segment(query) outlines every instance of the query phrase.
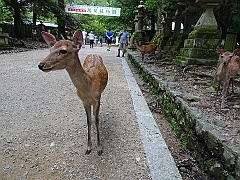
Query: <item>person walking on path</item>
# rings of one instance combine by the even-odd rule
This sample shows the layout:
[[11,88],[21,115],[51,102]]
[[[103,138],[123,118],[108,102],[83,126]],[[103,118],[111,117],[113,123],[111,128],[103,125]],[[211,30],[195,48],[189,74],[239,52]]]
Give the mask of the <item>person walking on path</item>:
[[107,47],[108,47],[107,51],[110,51],[112,40],[113,34],[110,28],[109,28],[107,33],[106,33]]
[[82,48],[85,48],[86,41],[87,33],[84,28],[82,32],[83,39],[83,43]]
[[90,31],[89,35],[90,47],[91,48],[93,48],[94,40],[94,36],[93,31]]
[[96,34],[94,37],[94,43],[96,47],[98,43],[98,36]]
[[100,47],[102,47],[103,40],[103,36],[101,34],[99,37]]
[[128,46],[129,36],[129,35],[127,31],[127,27],[125,25],[123,29],[119,34],[118,36],[119,38],[119,42],[118,53],[117,57],[120,57],[120,50],[122,50],[122,56],[123,58],[126,51],[126,46]]

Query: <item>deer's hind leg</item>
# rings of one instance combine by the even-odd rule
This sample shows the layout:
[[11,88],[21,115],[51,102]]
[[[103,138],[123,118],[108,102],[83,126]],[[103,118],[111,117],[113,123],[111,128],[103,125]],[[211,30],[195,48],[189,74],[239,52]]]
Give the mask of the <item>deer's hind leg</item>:
[[87,155],[91,153],[92,140],[91,139],[91,122],[92,124],[91,119],[91,106],[89,105],[84,105],[85,111],[86,111],[87,119],[88,135],[87,145],[87,149],[85,153],[86,155],[87,153]]
[[100,100],[94,105],[93,106],[93,112],[95,119],[95,123],[97,134],[97,141],[98,155],[100,156],[102,153],[102,146],[100,137],[99,128],[99,116],[100,104]]

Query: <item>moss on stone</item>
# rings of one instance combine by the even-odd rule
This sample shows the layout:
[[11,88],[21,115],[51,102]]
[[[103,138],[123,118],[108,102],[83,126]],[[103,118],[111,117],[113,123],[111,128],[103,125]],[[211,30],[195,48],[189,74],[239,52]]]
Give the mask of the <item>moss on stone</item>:
[[186,57],[184,56],[176,56],[175,62],[178,64],[180,64],[184,61],[185,62],[186,61]]
[[205,167],[205,171],[210,172],[211,168],[213,167],[215,163],[215,159],[211,158],[213,159],[209,159],[204,162]]
[[0,50],[6,50],[13,49],[10,45],[0,44]]
[[217,29],[199,28],[201,29],[198,29],[194,30],[189,34],[188,38],[191,39],[201,38],[208,39],[219,39],[221,38],[221,34],[219,30]]

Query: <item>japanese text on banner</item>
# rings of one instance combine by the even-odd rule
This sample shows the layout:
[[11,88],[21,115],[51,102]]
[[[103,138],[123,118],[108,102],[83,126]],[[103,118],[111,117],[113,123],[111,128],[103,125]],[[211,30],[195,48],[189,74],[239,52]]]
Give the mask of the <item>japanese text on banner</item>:
[[65,11],[70,13],[74,13],[89,14],[96,15],[113,16],[120,16],[120,14],[121,8],[108,7],[92,6],[80,5],[70,4],[66,4],[66,8]]

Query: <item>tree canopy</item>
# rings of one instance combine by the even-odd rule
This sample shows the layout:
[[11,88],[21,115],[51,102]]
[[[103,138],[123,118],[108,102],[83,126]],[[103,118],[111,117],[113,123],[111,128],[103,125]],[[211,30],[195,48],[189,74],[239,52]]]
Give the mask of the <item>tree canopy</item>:
[[[128,26],[128,30],[134,29],[134,12],[139,4],[140,0],[68,0],[0,0],[0,14],[1,12],[0,20],[14,24],[16,33],[14,34],[18,37],[18,27],[25,24],[36,24],[37,21],[46,21],[58,24],[60,32],[65,31],[64,28],[67,27],[72,30],[79,28],[88,30],[88,32],[92,30],[97,34],[105,34],[106,30],[110,27],[115,34],[124,26]],[[238,11],[240,7],[240,0],[223,0],[215,9],[216,18],[220,28],[223,33],[232,32],[239,33],[240,29],[240,15]],[[63,6],[68,3],[72,3],[80,5],[103,6],[114,7],[121,8],[121,16],[119,17],[98,16],[94,15],[74,14],[66,13]],[[170,7],[174,7],[179,2],[187,2],[182,0],[144,0],[145,7],[144,12],[145,10],[144,23],[152,28],[157,21],[157,12],[159,8]]]

